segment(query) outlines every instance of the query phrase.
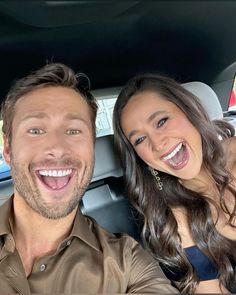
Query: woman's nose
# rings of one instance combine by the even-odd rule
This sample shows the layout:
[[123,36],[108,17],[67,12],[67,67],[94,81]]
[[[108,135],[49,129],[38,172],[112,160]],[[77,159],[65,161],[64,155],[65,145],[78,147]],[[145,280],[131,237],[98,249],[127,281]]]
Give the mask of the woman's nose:
[[152,149],[159,152],[165,151],[164,150],[167,143],[167,139],[165,135],[163,134],[155,134],[151,136],[151,139]]

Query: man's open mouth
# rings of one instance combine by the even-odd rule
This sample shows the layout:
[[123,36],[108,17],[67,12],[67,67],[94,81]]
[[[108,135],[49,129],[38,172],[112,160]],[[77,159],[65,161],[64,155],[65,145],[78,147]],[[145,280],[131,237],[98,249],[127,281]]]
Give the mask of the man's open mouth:
[[189,154],[185,143],[182,142],[178,144],[172,151],[161,158],[167,165],[176,170],[182,169],[187,163],[189,159]]
[[41,182],[49,189],[52,190],[60,190],[64,188],[69,182],[73,175],[73,169],[69,168],[70,169],[47,169],[37,170],[36,173]]

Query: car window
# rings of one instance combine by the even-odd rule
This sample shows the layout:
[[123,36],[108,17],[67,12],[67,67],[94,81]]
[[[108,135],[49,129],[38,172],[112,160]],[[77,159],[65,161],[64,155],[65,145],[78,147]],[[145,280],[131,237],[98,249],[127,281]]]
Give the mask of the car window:
[[100,100],[98,100],[98,111],[96,121],[96,136],[99,137],[107,135],[113,134],[112,120],[113,110],[116,99],[116,97],[113,98]]
[[236,76],[235,74],[233,86],[230,94],[229,103],[229,111],[236,111]]

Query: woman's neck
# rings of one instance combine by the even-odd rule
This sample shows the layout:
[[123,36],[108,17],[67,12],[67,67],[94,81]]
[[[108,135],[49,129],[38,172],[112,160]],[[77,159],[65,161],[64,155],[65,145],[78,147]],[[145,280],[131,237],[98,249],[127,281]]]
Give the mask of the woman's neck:
[[198,175],[194,178],[187,180],[185,180],[181,179],[180,182],[183,186],[190,190],[209,195],[216,194],[214,193],[218,192],[214,178],[212,176],[208,170],[203,166],[200,171]]

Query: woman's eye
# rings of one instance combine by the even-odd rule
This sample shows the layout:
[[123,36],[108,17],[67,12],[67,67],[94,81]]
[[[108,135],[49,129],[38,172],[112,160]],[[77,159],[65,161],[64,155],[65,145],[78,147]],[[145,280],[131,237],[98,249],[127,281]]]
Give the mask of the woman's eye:
[[80,133],[80,130],[74,129],[70,129],[66,131],[66,134],[69,135],[76,135]]
[[136,140],[135,139],[134,146],[140,145],[138,144],[142,143],[145,139],[147,137],[144,136],[142,137],[141,137]]
[[45,133],[45,131],[39,128],[32,128],[28,130],[28,133],[35,135],[40,135]]
[[168,119],[169,118],[164,118],[160,120],[159,120],[157,124],[157,126],[158,128],[165,124],[165,123]]

